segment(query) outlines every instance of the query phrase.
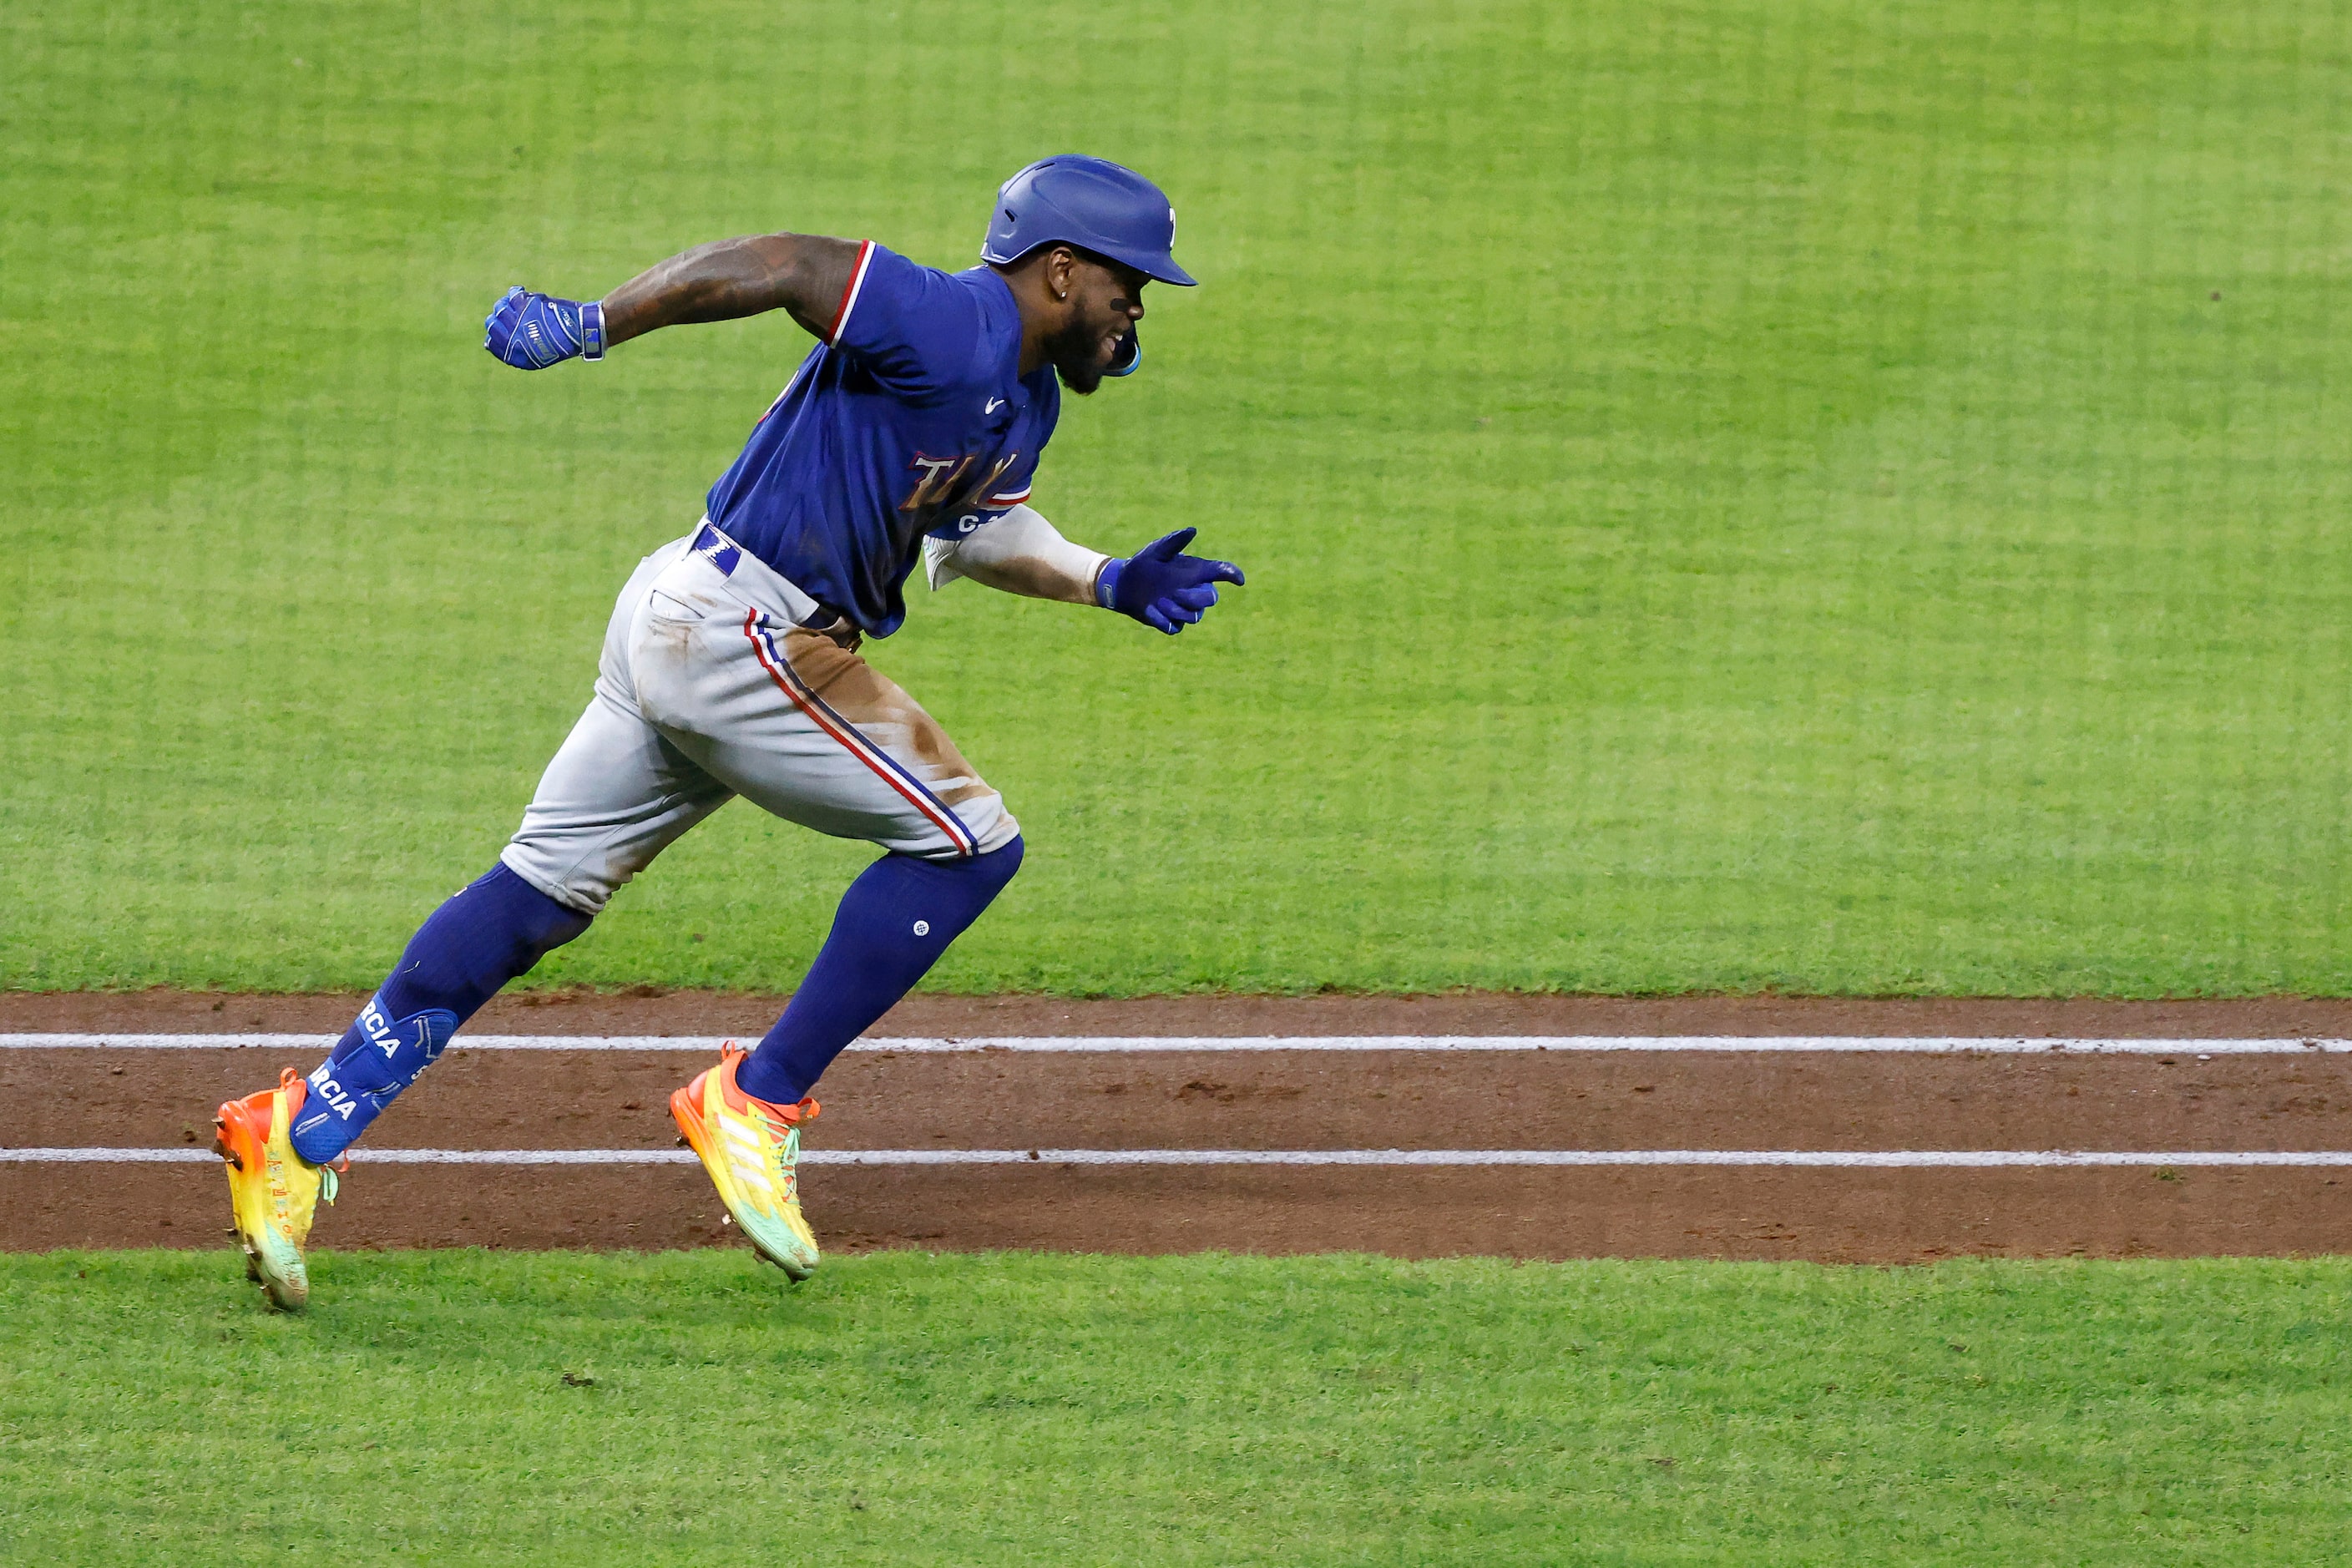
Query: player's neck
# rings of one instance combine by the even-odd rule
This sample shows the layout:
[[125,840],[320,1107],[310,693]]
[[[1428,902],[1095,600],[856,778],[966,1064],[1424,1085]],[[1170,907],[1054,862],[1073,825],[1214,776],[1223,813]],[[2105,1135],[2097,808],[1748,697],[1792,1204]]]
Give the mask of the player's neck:
[[1048,298],[1039,268],[1027,259],[1010,267],[992,267],[1011,292],[1022,321],[1022,342],[1018,374],[1024,378],[1050,363],[1047,342],[1058,323],[1059,315]]

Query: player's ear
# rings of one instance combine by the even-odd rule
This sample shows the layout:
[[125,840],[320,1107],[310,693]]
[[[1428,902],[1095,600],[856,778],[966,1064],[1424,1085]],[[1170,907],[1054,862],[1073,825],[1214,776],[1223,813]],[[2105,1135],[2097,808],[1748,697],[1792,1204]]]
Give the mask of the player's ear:
[[1072,291],[1078,258],[1074,249],[1066,245],[1055,245],[1051,247],[1045,258],[1045,279],[1049,292],[1057,302],[1066,302]]

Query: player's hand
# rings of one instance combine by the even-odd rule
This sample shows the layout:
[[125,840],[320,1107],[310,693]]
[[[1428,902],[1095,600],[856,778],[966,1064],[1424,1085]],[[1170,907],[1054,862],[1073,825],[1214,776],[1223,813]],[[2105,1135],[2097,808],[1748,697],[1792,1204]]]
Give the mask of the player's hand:
[[1215,583],[1244,584],[1244,573],[1231,563],[1181,553],[1198,531],[1189,526],[1171,533],[1139,551],[1135,556],[1109,562],[1097,580],[1097,598],[1103,605],[1168,635],[1177,635],[1184,626],[1197,623],[1208,608],[1219,601]]
[[518,285],[502,296],[486,320],[485,349],[508,365],[527,370],[544,368],[584,353],[590,360],[602,358],[603,342],[602,307],[595,302],[583,303],[525,290]]

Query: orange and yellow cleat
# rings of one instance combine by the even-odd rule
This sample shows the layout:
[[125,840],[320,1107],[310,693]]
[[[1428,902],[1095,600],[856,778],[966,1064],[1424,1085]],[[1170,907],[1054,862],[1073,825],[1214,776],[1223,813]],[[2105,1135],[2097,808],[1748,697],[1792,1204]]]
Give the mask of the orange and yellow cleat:
[[308,1280],[303,1251],[319,1201],[334,1202],[338,1169],[310,1164],[292,1150],[288,1132],[306,1097],[308,1085],[296,1068],[286,1068],[277,1088],[221,1104],[215,1118],[215,1147],[226,1163],[236,1235],[247,1256],[248,1278],[261,1285],[275,1306],[288,1311],[300,1310],[308,1300]]
[[801,1126],[819,1113],[818,1102],[806,1098],[795,1105],[780,1105],[752,1098],[737,1087],[737,1066],[749,1054],[731,1041],[723,1045],[720,1065],[703,1072],[670,1097],[670,1110],[689,1146],[695,1150],[730,1214],[760,1254],[795,1280],[807,1279],[819,1265],[818,1243],[803,1215],[797,1190],[796,1172]]

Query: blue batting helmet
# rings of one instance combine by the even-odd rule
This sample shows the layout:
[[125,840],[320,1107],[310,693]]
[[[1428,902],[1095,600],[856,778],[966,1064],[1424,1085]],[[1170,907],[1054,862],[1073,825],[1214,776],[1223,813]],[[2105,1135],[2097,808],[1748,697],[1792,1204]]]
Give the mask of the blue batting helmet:
[[1058,155],[1035,162],[1015,174],[1000,189],[981,255],[986,262],[1008,265],[1043,245],[1061,241],[1113,259],[1164,282],[1190,287],[1197,282],[1172,259],[1174,212],[1161,189],[1134,172],[1109,161],[1083,155]]

